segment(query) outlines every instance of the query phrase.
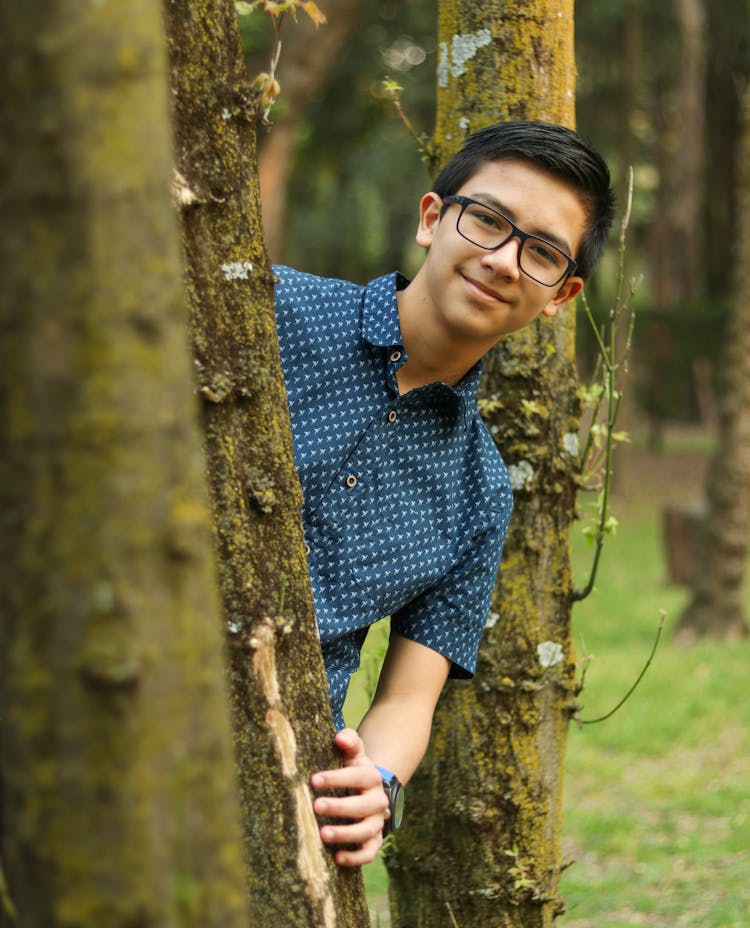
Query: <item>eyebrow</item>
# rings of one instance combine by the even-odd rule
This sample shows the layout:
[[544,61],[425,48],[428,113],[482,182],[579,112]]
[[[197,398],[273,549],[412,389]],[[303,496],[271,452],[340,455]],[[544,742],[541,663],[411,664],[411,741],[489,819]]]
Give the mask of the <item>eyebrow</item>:
[[[492,194],[481,192],[477,193],[469,194],[472,198],[480,199],[492,208],[505,215],[515,224],[517,224],[517,213],[498,200]],[[558,236],[553,233],[541,230],[536,230],[528,234],[545,240],[549,243],[557,246],[569,256],[573,256],[572,248],[566,240]],[[529,230],[523,229],[524,233]]]

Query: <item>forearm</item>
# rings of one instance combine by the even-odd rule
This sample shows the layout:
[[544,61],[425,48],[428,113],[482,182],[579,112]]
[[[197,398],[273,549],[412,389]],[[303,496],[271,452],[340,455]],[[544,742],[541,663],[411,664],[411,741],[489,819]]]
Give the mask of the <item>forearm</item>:
[[424,756],[428,745],[432,723],[433,707],[401,700],[392,699],[375,701],[361,723],[358,730],[368,756],[373,762],[395,773],[404,785],[409,781]]
[[448,674],[450,664],[447,659],[429,648],[392,633],[373,703],[358,729],[368,757],[375,763],[395,773],[403,784],[409,781],[425,754],[429,740],[435,706]]
[[315,790],[345,790],[348,794],[337,797],[326,795],[316,797],[314,807],[317,814],[341,820],[341,824],[323,824],[321,838],[328,845],[357,844],[354,850],[342,848],[336,852],[336,861],[343,866],[355,866],[371,861],[382,843],[382,833],[388,802],[376,764],[396,774],[402,784],[408,782],[425,753],[428,744],[434,708],[449,670],[449,660],[422,645],[392,634],[373,703],[357,732],[345,728],[336,735],[336,743],[342,755],[343,767],[314,774],[310,782]]

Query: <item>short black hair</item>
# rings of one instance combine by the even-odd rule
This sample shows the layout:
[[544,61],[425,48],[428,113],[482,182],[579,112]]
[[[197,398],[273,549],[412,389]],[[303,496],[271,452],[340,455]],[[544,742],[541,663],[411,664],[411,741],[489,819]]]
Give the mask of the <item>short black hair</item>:
[[586,280],[605,250],[608,235],[614,216],[614,194],[610,185],[610,175],[607,165],[597,151],[572,130],[560,125],[539,121],[510,121],[490,125],[469,136],[460,150],[438,174],[431,189],[441,197],[453,195],[489,161],[520,160],[536,166],[567,184],[579,195],[587,214],[588,224],[578,255],[574,255],[580,276]]

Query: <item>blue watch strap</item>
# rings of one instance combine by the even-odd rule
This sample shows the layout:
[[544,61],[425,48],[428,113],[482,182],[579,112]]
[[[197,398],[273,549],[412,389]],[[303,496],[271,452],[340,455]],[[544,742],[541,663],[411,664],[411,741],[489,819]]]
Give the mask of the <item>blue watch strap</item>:
[[382,779],[388,782],[392,781],[396,777],[395,773],[388,770],[382,766],[378,764],[374,764],[374,765],[381,775]]

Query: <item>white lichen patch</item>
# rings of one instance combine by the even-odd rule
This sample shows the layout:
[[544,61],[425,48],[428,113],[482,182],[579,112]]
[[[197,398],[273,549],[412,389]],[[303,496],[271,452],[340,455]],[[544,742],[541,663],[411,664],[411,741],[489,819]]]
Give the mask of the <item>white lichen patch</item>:
[[540,665],[545,669],[552,667],[562,662],[564,656],[562,646],[554,641],[547,641],[540,643],[537,647],[537,654]]
[[481,29],[474,33],[454,35],[449,49],[447,43],[440,43],[440,55],[438,67],[438,79],[440,88],[447,87],[449,76],[456,78],[464,74],[466,63],[474,57],[478,50],[492,43],[492,35],[490,29]]
[[245,261],[243,262],[230,262],[221,265],[221,269],[224,274],[226,280],[242,279],[247,280],[253,269],[253,262]]
[[568,432],[563,438],[562,442],[563,448],[567,454],[574,458],[577,458],[579,454],[579,442],[578,435],[574,432]]
[[535,476],[533,466],[525,459],[516,464],[508,466],[511,488],[515,491],[523,489],[529,485]]
[[189,186],[183,175],[176,169],[176,168],[173,169],[172,184],[172,191],[176,204],[180,207],[187,207],[199,202],[198,198],[194,192]]

